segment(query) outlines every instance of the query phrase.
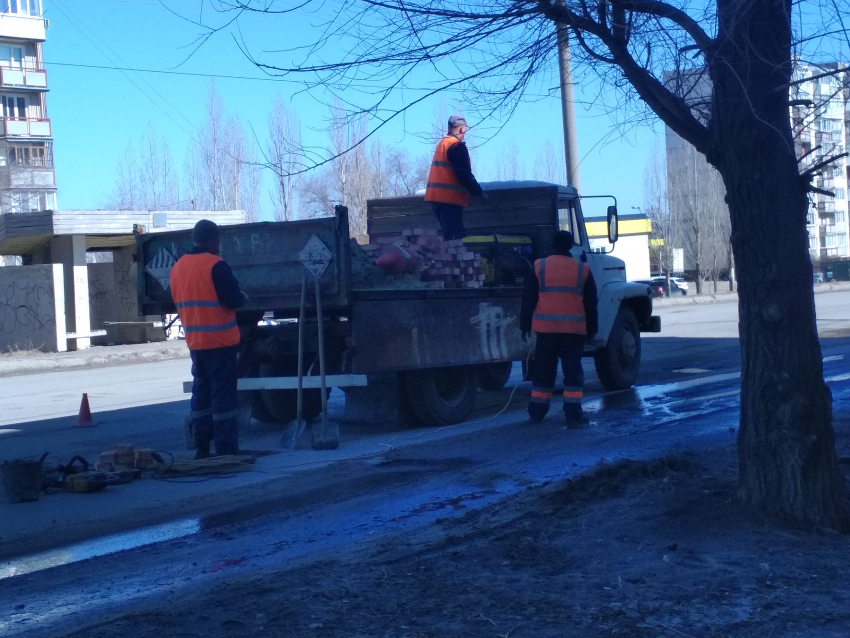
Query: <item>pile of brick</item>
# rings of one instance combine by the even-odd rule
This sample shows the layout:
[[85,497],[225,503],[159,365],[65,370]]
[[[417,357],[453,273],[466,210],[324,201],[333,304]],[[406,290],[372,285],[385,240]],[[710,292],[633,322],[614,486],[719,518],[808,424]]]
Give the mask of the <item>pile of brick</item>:
[[135,449],[132,444],[123,443],[125,444],[118,444],[115,449],[105,451],[100,454],[96,465],[96,469],[107,472],[115,472],[125,470],[137,469],[142,470],[152,468],[154,464],[153,454],[155,450],[149,449]]
[[432,288],[483,288],[485,279],[480,254],[469,250],[465,246],[463,240],[443,240],[436,230],[416,228],[406,230],[400,235],[375,238],[372,243],[360,246],[371,259],[376,259],[385,251],[387,246],[394,245],[422,255],[425,263],[418,276]]

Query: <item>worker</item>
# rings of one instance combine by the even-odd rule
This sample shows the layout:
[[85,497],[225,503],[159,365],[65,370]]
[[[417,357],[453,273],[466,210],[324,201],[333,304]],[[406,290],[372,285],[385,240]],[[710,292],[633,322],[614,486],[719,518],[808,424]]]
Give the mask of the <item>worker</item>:
[[557,231],[553,239],[553,255],[534,262],[534,276],[526,277],[520,317],[520,327],[523,341],[527,341],[532,330],[537,333],[532,370],[532,390],[528,411],[530,423],[540,423],[548,412],[556,381],[558,361],[560,360],[564,378],[563,405],[567,426],[578,427],[586,420],[581,405],[584,376],[581,362],[586,340],[593,340],[598,327],[596,286],[588,265],[571,257],[570,251],[573,246],[573,234],[567,231]]
[[463,210],[468,204],[470,194],[480,197],[487,203],[488,198],[472,173],[470,157],[466,145],[463,141],[468,129],[466,121],[461,115],[452,115],[448,121],[448,133],[438,144],[434,154],[428,178],[424,201],[430,202],[440,224],[444,240],[461,239],[466,235],[462,219]]
[[216,455],[233,455],[239,452],[236,417],[237,397],[237,355],[240,336],[235,310],[245,304],[248,298],[233,275],[229,266],[220,256],[220,235],[218,225],[206,219],[197,222],[193,231],[194,248],[176,262],[170,274],[170,287],[191,356],[193,381],[191,403],[191,422],[196,450],[195,459],[210,458],[210,442],[215,441]]

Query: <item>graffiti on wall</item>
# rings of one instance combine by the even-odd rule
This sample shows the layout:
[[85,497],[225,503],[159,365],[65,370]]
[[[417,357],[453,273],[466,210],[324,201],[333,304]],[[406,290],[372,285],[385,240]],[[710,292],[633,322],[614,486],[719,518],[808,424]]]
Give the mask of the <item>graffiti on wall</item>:
[[121,310],[129,317],[134,317],[138,315],[137,310],[136,289],[135,284],[131,275],[132,260],[115,260],[115,284],[117,304]]
[[51,333],[55,332],[54,299],[52,287],[48,285],[32,284],[24,284],[15,281],[8,283],[4,282],[0,283],[0,332],[7,337],[17,333],[26,338],[34,336],[33,332],[37,333],[46,332]]

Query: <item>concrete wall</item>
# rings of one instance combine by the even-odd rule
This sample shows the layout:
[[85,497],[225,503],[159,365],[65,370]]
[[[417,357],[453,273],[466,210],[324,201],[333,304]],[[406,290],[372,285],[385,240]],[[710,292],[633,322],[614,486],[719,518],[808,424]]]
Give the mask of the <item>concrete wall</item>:
[[[160,321],[160,316],[139,316],[137,279],[138,269],[134,257],[137,248],[133,246],[114,251],[113,271],[114,281],[115,321],[128,322]],[[164,329],[141,326],[132,326],[128,325],[118,327],[116,343],[135,343],[166,340]]]
[[67,347],[66,332],[63,265],[58,264],[14,266],[0,268],[0,351],[4,352],[15,349],[37,349],[45,351],[65,351]]
[[94,263],[87,266],[88,270],[89,302],[92,330],[106,329],[107,335],[92,338],[92,345],[104,345],[120,342],[119,330],[118,326],[104,326],[104,322],[115,322],[117,317],[116,304],[116,298],[114,267],[113,263]]

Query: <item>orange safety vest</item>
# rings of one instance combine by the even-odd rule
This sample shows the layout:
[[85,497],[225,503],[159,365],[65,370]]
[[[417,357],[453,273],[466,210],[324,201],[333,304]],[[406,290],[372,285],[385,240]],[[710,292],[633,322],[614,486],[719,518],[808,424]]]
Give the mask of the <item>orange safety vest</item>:
[[534,265],[539,285],[538,302],[532,318],[532,331],[546,333],[558,333],[587,334],[583,295],[584,286],[589,276],[588,266],[568,256],[554,255],[547,258],[537,260]]
[[452,135],[448,135],[439,142],[435,151],[430,170],[424,200],[428,202],[434,202],[454,204],[463,207],[468,206],[469,193],[459,180],[448,158],[448,149],[454,145],[462,142]]
[[240,340],[240,334],[237,324],[235,310],[227,309],[220,305],[212,278],[212,268],[223,259],[210,253],[184,254],[173,267],[170,276],[170,285],[172,294],[185,334],[187,345],[190,350],[203,350],[237,345]]

